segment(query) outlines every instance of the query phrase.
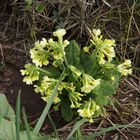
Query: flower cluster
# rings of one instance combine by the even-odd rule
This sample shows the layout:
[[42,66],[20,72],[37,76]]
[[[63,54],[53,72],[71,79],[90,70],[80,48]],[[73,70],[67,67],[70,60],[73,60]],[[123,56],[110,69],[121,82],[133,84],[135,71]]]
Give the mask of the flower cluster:
[[[42,99],[45,101],[47,101],[51,95],[54,88],[58,81],[58,80],[51,78],[47,77],[49,76],[44,76],[42,82],[41,80],[41,84],[39,85],[34,85],[35,89],[36,94],[37,93],[41,93],[42,97],[43,95]],[[57,95],[54,99],[54,103],[58,103],[60,101]]]
[[125,62],[117,66],[118,71],[123,75],[126,76],[129,74],[132,74],[132,69],[130,68],[131,66],[131,61],[129,60],[125,60]]
[[24,76],[25,75],[24,79],[22,80],[25,82],[27,83],[25,84],[31,85],[29,84],[33,84],[33,82],[39,80],[39,76],[40,72],[39,72],[37,67],[29,63],[30,64],[26,64],[25,66],[25,70],[21,70],[21,74]]
[[89,119],[89,122],[93,122],[92,117],[92,116],[96,114],[100,109],[99,105],[96,104],[93,100],[89,99],[89,101],[86,101],[82,106],[79,110],[78,108],[78,112],[81,117]]
[[87,74],[83,74],[83,78],[82,83],[83,81],[83,86],[81,87],[81,91],[85,93],[89,93],[96,87],[100,84],[100,79],[95,80],[93,77]]
[[114,51],[115,44],[115,40],[105,39],[104,41],[102,38],[101,31],[99,29],[95,30],[97,29],[93,29],[92,33],[92,37],[91,41],[90,39],[91,43],[89,47],[85,47],[84,50],[85,52],[89,52],[90,48],[95,47],[96,47],[96,50],[98,54],[99,64],[105,64],[107,62],[111,62],[115,56],[115,49]]
[[53,40],[51,37],[49,40],[47,40],[44,38],[43,37],[42,41],[38,41],[35,43],[35,47],[32,49],[30,51],[31,58],[33,63],[37,66],[42,67],[42,65],[48,65],[49,63],[49,59],[53,59],[53,66],[57,67],[58,66],[62,64],[63,62],[63,55],[65,55],[64,50],[64,48],[68,46],[69,42],[68,40],[64,40],[63,42],[63,37],[66,33],[67,32],[63,29],[61,29],[53,33],[54,36],[58,38],[58,42]]
[[65,70],[64,76],[62,80],[57,89],[57,93],[53,101],[54,104],[60,105],[61,109],[63,109],[62,105],[66,102],[68,102],[67,105],[69,105],[68,109],[72,109],[66,112],[75,112],[72,114],[77,114],[82,117],[88,119],[91,123],[94,117],[98,117],[101,113],[101,109],[105,104],[106,106],[110,96],[113,95],[116,87],[114,84],[118,85],[118,77],[123,75],[125,76],[132,73],[131,65],[131,61],[126,59],[124,63],[118,65],[112,61],[115,57],[115,49],[114,51],[115,44],[114,40],[107,39],[103,39],[101,32],[98,28],[97,30],[94,29],[91,34],[91,39],[87,46],[81,49],[76,42],[74,42],[62,39],[66,33],[65,29],[60,29],[52,33],[54,38],[47,39],[43,38],[42,40],[35,43],[35,47],[30,50],[30,53],[33,64],[26,64],[24,70],[21,70],[21,73],[24,77],[23,81],[27,84],[34,84],[35,90],[36,93],[40,93],[44,101],[48,102],[52,94],[55,87],[59,81],[60,74]]

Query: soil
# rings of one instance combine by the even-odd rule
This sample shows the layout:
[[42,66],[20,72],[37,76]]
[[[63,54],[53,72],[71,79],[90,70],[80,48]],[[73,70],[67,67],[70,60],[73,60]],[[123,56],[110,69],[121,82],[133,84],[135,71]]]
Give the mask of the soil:
[[5,64],[4,68],[0,71],[0,91],[6,95],[11,105],[15,108],[16,100],[19,90],[21,90],[21,98],[22,104],[25,108],[25,109],[29,116],[31,115],[35,115],[37,112],[41,112],[44,107],[45,103],[41,100],[39,95],[35,94],[32,86],[29,86],[22,82],[23,77],[21,76],[20,71],[24,66],[25,62],[26,64],[27,57],[24,58],[20,55],[24,53],[19,53],[19,49],[17,52],[16,47],[4,45],[1,45],[1,62]]
[[19,90],[21,90],[21,98],[22,104],[25,108],[25,109],[29,116],[31,115],[35,115],[37,112],[41,112],[44,107],[45,103],[41,100],[39,95],[35,94],[32,86],[28,86],[24,83],[22,81],[22,77],[19,70],[15,69],[14,67],[9,65],[10,64],[6,64],[6,68],[0,73],[1,80],[0,78],[0,91],[1,91],[6,94],[7,97],[11,105],[15,108],[16,100]]

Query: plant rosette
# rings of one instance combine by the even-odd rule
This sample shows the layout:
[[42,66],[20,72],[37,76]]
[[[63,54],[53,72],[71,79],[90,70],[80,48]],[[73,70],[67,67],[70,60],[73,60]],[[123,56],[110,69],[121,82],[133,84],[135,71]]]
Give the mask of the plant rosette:
[[122,64],[117,63],[115,53],[115,40],[109,39],[104,39],[99,29],[95,29],[91,31],[91,38],[85,47],[81,48],[76,42],[75,40],[69,41],[63,38],[66,33],[65,29],[60,29],[52,33],[55,38],[46,39],[44,38],[40,41],[35,42],[35,47],[30,50],[30,54],[32,62],[25,65],[25,69],[20,71],[24,77],[23,81],[29,85],[33,84],[35,88],[35,92],[41,94],[43,100],[46,102],[48,101],[52,93],[55,86],[58,82],[60,76],[65,68],[65,72],[62,81],[58,87],[57,94],[54,98],[53,102],[57,108],[60,107],[61,109],[62,115],[66,121],[70,121],[74,116],[80,116],[87,119],[91,122],[93,121],[93,118],[97,117],[103,114],[103,111],[107,105],[109,105],[111,101],[111,97],[115,94],[116,89],[122,76],[126,76],[132,73],[131,64],[131,60],[125,60]]

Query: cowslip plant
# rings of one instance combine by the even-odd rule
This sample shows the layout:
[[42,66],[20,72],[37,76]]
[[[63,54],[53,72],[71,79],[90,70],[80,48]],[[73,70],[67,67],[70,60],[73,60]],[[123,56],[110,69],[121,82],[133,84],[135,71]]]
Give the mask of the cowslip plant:
[[60,76],[62,72],[64,73],[61,82],[58,87],[56,96],[54,98],[53,102],[56,108],[60,108],[63,116],[66,121],[70,121],[74,116],[78,115],[92,122],[94,118],[99,116],[103,114],[105,106],[106,106],[110,103],[111,99],[117,88],[121,77],[132,73],[131,64],[131,60],[126,60],[120,64],[117,63],[115,53],[115,40],[108,39],[104,39],[99,29],[95,29],[91,31],[91,38],[85,47],[81,48],[74,40],[70,41],[66,40],[63,38],[66,33],[65,29],[60,29],[52,33],[55,38],[46,39],[44,38],[40,41],[35,42],[35,47],[30,50],[31,59],[33,63],[29,63],[25,65],[25,69],[20,71],[24,77],[23,81],[27,84],[33,84],[35,88],[35,92],[41,94],[43,100],[47,102],[52,94],[54,88],[59,81]]

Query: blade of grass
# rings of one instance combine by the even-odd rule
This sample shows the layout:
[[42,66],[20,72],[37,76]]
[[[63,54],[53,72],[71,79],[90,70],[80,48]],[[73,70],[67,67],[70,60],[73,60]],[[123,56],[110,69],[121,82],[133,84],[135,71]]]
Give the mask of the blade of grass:
[[58,140],[60,139],[58,133],[58,131],[57,130],[54,122],[48,112],[48,117],[55,132],[56,136]]
[[27,136],[28,140],[32,140],[30,133],[30,130],[28,124],[27,117],[25,111],[24,107],[23,109],[22,107],[23,118],[25,125]]
[[134,124],[130,126],[129,124],[127,125],[116,125],[111,127],[105,128],[103,128],[99,131],[90,136],[85,136],[84,139],[90,140],[94,140],[95,137],[96,139],[96,137],[108,132],[121,128],[125,128],[129,127],[136,128],[140,128],[140,125]]
[[76,132],[75,136],[76,140],[84,140],[83,137],[82,133],[80,129],[79,128]]
[[76,123],[73,128],[73,129],[69,135],[68,134],[67,140],[71,138],[72,136],[80,127],[82,125],[86,122],[87,122],[87,119],[84,118],[80,120],[76,122]]
[[16,121],[15,119],[16,127],[16,140],[20,140],[20,108],[21,102],[20,104],[21,94],[21,90],[19,90],[19,91],[16,103]]
[[65,69],[64,69],[59,79],[59,81],[54,88],[52,94],[49,99],[47,105],[45,106],[45,110],[44,108],[42,115],[41,113],[41,116],[38,121],[33,131],[36,135],[40,130],[45,119],[47,114],[48,114],[48,112],[51,106],[55,96],[56,96],[57,92],[57,90],[59,86],[60,85],[63,78],[64,77]]

